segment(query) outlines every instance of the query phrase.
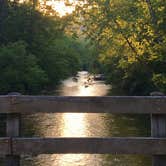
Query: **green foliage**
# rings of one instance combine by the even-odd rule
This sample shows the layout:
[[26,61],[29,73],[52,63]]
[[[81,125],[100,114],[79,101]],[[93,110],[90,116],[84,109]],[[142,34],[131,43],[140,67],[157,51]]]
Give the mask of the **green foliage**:
[[124,94],[131,95],[149,95],[150,92],[158,90],[164,92],[166,91],[165,79],[166,67],[166,33],[165,29],[166,25],[166,4],[161,0],[149,0],[145,1],[135,0],[87,0],[84,7],[77,7],[77,15],[81,15],[81,19],[80,23],[83,27],[85,35],[92,40],[98,51],[99,61],[103,64],[108,80],[108,82],[112,84],[113,88],[121,90]]
[[38,58],[39,58],[41,67],[45,70],[48,75],[50,79],[50,84],[54,86],[59,83],[60,80],[65,78],[71,75],[76,73],[80,66],[79,65],[79,58],[80,54],[78,53],[74,47],[77,43],[72,40],[72,39],[65,37],[61,38],[59,38],[52,41]]
[[48,81],[47,75],[46,74],[40,67],[37,63],[37,61],[36,57],[29,53],[26,49],[26,44],[23,42],[14,42],[16,43],[9,44],[0,48],[0,73],[1,77],[0,78],[0,93],[3,94],[7,93],[11,91],[15,91],[23,93],[27,92],[28,93],[36,93],[44,88],[44,86]]
[[71,18],[68,16],[61,18],[55,15],[53,16],[46,15],[34,9],[36,8],[30,4],[19,4],[12,2],[8,2],[8,5],[6,5],[4,10],[6,14],[3,14],[3,20],[2,18],[2,14],[0,14],[0,20],[4,21],[0,23],[0,71],[1,75],[0,82],[0,93],[5,94],[12,91],[18,91],[25,94],[35,94],[39,93],[43,90],[47,90],[53,88],[63,79],[75,73],[79,69],[80,65],[79,59],[81,55],[77,52],[77,48],[79,44],[77,41],[66,35],[65,30]]
[[154,74],[153,77],[153,81],[157,88],[158,87],[160,88],[158,89],[162,92],[166,93],[166,74]]
[[[112,84],[113,88],[127,95],[147,95],[152,91],[158,90],[166,93],[166,85],[165,81],[166,65],[166,6],[163,0],[148,0],[144,1],[136,0],[88,0],[83,2],[85,3],[77,7],[75,14],[75,19],[71,16],[59,17],[51,9],[44,13],[37,11],[35,5],[27,4],[19,4],[11,2],[6,3],[1,6],[0,15],[0,64],[2,76],[0,80],[0,93],[6,93],[10,91],[20,91],[24,93],[38,93],[43,89],[55,87],[61,80],[73,74],[81,68],[95,73],[104,71],[107,77],[108,83]],[[53,12],[53,16],[49,16],[49,12]],[[74,21],[78,24],[74,26],[73,27]],[[86,42],[85,38],[89,39]],[[82,26],[79,27],[78,23]]]
[[90,43],[90,41],[83,38],[80,38],[77,43],[76,45],[75,43],[75,48],[77,51],[78,54],[79,52],[80,57],[79,57],[81,65],[82,70],[86,70],[92,72],[92,73],[96,73],[98,69],[98,64],[97,57],[98,59],[97,51],[94,44]]

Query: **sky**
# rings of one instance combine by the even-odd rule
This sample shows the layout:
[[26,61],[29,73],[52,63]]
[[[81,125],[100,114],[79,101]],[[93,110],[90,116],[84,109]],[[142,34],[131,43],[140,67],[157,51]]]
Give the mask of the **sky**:
[[64,16],[64,15],[72,13],[75,8],[75,6],[77,3],[77,1],[75,0],[69,0],[69,4],[72,4],[70,5],[65,4],[65,1],[61,0],[62,1],[56,0],[50,0],[49,2],[48,0],[46,4],[49,6],[53,6],[51,7],[58,12],[60,16]]

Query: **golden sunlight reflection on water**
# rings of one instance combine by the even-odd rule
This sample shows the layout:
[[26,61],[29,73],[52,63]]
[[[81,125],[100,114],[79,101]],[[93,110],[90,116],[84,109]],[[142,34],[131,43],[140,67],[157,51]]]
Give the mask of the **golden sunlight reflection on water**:
[[[75,82],[70,78],[66,80],[62,83],[61,92],[60,96],[61,95],[66,96],[101,96],[106,95],[107,92],[109,88],[109,86],[105,85],[106,84],[100,82],[100,83],[95,82],[91,85],[87,87],[85,86],[85,82],[87,78],[88,73],[86,72],[79,72],[78,75],[78,80],[79,81]],[[74,113],[63,113],[61,121],[60,126],[62,126],[60,136],[65,137],[84,137],[88,136],[88,130],[87,126],[88,122],[86,121],[87,119],[87,114],[79,113],[78,114]],[[91,155],[85,154],[63,154],[65,155],[60,155],[59,154],[57,162],[56,160],[54,164],[56,166],[61,166],[80,165],[90,165],[90,163],[88,164],[90,156]],[[91,156],[91,160],[94,161],[92,158]]]
[[66,137],[81,137],[86,136],[86,123],[84,114],[82,114],[66,113],[67,114],[63,114],[62,120],[63,122],[62,121],[63,126],[62,129],[61,136]]
[[[24,127],[25,131],[24,132],[29,135],[47,137],[99,137],[122,136],[147,136],[147,131],[146,124],[142,124],[142,119],[140,122],[140,117],[136,118],[128,116],[120,115],[105,114],[83,113],[58,113],[56,114],[38,114],[31,116],[27,116],[23,122],[27,122]],[[25,157],[22,161],[24,166],[150,166],[151,164],[150,159],[143,156],[130,156],[126,155],[122,156],[115,155],[85,154],[61,154],[47,155],[43,154],[33,158],[31,157]],[[61,86],[58,91],[59,95],[64,96],[105,96],[110,88],[110,86],[101,81],[90,81],[90,84],[87,84],[88,74],[87,72],[79,72],[77,79],[70,78],[62,82]]]

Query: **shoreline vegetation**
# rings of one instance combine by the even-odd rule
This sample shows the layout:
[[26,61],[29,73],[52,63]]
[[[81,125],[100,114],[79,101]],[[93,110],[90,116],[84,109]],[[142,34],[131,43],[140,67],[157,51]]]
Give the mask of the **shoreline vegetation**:
[[0,7],[0,27],[0,94],[6,94],[10,92],[19,92],[23,94],[40,94],[44,91],[48,91],[53,90],[60,82],[62,80],[70,76],[75,74],[80,68],[81,63],[80,58],[85,50],[85,46],[77,39],[73,39],[75,38],[71,35],[67,35],[65,31],[68,24],[70,20],[70,16],[68,16],[61,18],[55,15],[56,16],[45,15],[39,11],[33,8],[33,6],[29,4],[19,4],[13,2],[9,2],[4,0],[5,5]]
[[93,74],[103,73],[106,79],[106,82],[112,86],[112,94],[117,95],[148,95],[154,91],[159,91],[166,94],[166,30],[166,4],[161,0],[150,1],[108,0],[104,0],[95,1],[87,0],[86,2],[77,4],[73,13],[59,17],[57,13],[51,6],[45,5],[43,9],[46,12],[38,11],[39,5],[36,1],[24,3],[14,2],[2,0],[0,7],[0,94],[6,94],[10,92],[15,91],[25,94],[37,94],[46,93],[53,90],[59,85],[60,81],[74,75],[80,70],[87,70]]
[[154,91],[159,91],[166,94],[166,30],[166,4],[161,0],[150,0],[146,1],[132,0],[103,0],[95,1],[87,0],[87,2],[84,6],[84,10],[80,7],[77,13],[80,13],[83,21],[81,23],[84,28],[84,32],[91,40],[95,44],[98,55],[99,61],[102,65],[102,69],[107,79],[107,82],[112,85],[112,93],[123,95],[148,95]]

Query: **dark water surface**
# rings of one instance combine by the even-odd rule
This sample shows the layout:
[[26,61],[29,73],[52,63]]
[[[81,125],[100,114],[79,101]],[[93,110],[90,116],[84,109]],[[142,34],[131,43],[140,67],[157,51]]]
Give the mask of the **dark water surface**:
[[[124,115],[100,114],[64,113],[62,114],[44,114],[22,115],[22,136],[32,136],[55,137],[99,137],[122,136],[149,136],[149,117],[144,115]],[[24,166],[151,166],[150,156],[126,155],[103,155],[75,154],[57,154],[55,155],[41,155],[33,157],[31,156],[22,156],[21,165]],[[89,83],[92,85],[85,86],[86,76],[87,78],[87,73],[83,72],[79,72],[78,82],[74,82],[72,78],[70,78],[64,81],[59,89],[59,94],[66,96],[102,96],[106,95],[111,87],[100,81],[93,82]],[[3,118],[1,118],[0,126],[1,130],[4,128]],[[0,162],[0,166],[5,164],[2,159]],[[1,131],[1,135],[5,132]]]

